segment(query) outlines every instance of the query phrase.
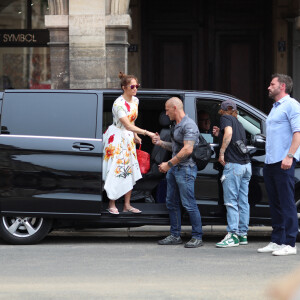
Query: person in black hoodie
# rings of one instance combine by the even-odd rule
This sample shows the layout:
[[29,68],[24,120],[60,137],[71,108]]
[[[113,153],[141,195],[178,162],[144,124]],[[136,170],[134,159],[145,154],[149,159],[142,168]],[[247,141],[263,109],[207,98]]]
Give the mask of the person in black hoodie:
[[[223,240],[216,244],[217,247],[224,248],[248,244],[247,235],[250,214],[249,211],[248,194],[249,188],[249,182],[252,174],[249,154],[242,151],[246,149],[246,134],[242,124],[238,121],[236,103],[231,100],[226,100],[221,103],[221,108],[219,112],[221,116],[220,121],[220,128],[213,126],[213,135],[219,137],[220,144],[219,161],[224,168],[221,180],[223,188],[224,198],[224,202],[227,212],[227,229],[228,233]],[[240,146],[237,146],[237,141]]]

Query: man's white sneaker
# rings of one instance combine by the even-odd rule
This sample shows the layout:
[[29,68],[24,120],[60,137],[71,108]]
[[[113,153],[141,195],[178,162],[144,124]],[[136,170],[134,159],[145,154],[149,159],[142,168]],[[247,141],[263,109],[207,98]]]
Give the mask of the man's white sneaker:
[[275,243],[271,242],[268,245],[262,248],[259,248],[257,251],[257,252],[262,253],[275,252],[273,251],[280,250],[282,247],[282,245],[279,245]]
[[273,252],[272,251],[272,255],[279,256],[292,255],[297,254],[297,247],[295,247],[297,246],[293,247],[289,245],[285,245],[287,246],[283,247],[280,249]]

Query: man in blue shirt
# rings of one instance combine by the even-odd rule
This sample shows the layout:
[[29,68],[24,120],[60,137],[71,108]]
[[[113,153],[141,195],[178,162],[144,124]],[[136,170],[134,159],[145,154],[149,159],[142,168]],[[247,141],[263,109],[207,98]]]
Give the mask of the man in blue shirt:
[[269,93],[269,97],[275,101],[266,122],[267,129],[266,134],[266,154],[264,172],[264,176],[265,184],[270,204],[273,231],[271,237],[271,242],[265,247],[258,249],[258,252],[263,253],[270,252],[276,256],[296,254],[297,250],[295,244],[298,231],[298,224],[297,211],[294,198],[294,189],[295,184],[294,177],[296,160],[299,161],[300,155],[300,103],[289,96],[291,92],[293,84],[292,80],[289,76],[281,74],[273,74],[272,80],[268,89]]

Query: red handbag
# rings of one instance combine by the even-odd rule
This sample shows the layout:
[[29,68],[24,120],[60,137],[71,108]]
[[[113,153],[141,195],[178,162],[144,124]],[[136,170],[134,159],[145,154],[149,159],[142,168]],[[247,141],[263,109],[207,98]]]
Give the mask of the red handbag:
[[146,174],[150,169],[150,154],[146,152],[141,150],[141,145],[140,143],[139,149],[136,150],[138,163],[139,163],[140,170],[142,174]]

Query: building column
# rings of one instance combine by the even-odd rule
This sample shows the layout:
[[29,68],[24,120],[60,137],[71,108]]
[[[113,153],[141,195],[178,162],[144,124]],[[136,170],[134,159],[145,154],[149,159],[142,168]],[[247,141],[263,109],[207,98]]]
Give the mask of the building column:
[[107,70],[106,79],[108,88],[118,88],[120,81],[118,77],[119,72],[121,71],[127,74],[128,68],[128,30],[130,30],[132,26],[131,18],[128,13],[129,0],[111,0],[111,7],[110,14],[106,16],[106,62]]
[[68,0],[48,0],[50,12],[50,14],[45,16],[45,26],[49,29],[50,37],[49,48],[50,46],[50,54],[51,76],[51,89],[69,89],[69,51],[68,10]]
[[91,0],[87,1],[77,0],[69,1],[69,45],[70,67],[70,88],[79,89],[83,88],[87,89],[106,88],[106,60],[105,37],[105,0]]

